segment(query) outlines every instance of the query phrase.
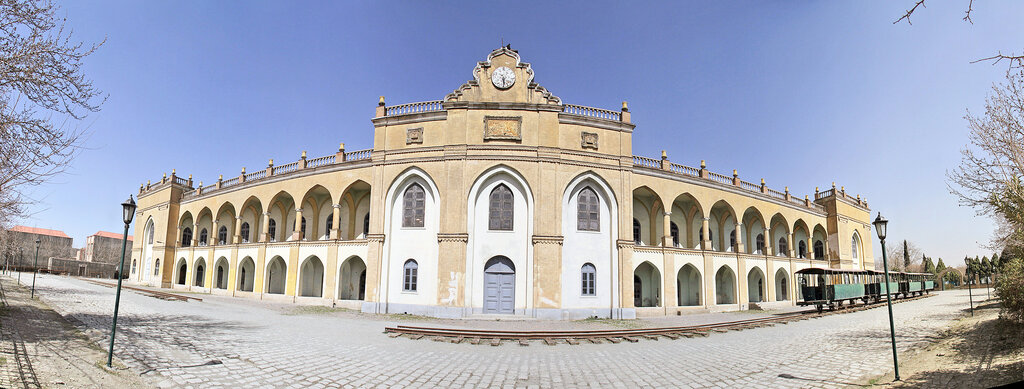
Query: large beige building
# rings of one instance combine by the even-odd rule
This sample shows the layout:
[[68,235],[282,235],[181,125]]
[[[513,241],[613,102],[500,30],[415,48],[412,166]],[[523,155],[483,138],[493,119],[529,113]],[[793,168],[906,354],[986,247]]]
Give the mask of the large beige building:
[[387,106],[382,96],[375,112],[373,150],[346,151],[343,144],[336,154],[267,166],[202,185],[174,174],[140,187],[136,234],[144,239],[132,249],[132,281],[144,284],[243,297],[340,306],[380,313],[411,313],[443,317],[500,314],[559,319],[669,315],[691,310],[735,310],[757,305],[795,304],[794,272],[806,267],[873,268],[868,203],[834,187],[801,197],[742,180],[735,173],[724,175],[670,162],[664,153],[659,159],[632,155],[633,124],[625,101],[620,111],[568,105],[534,81],[534,70],[507,46],[492,52],[472,69],[472,79],[439,101]]

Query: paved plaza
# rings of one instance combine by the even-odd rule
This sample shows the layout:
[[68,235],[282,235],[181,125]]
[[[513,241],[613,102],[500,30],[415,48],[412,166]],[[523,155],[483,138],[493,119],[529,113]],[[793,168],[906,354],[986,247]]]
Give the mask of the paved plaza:
[[[313,307],[266,303],[246,299],[201,295],[203,302],[164,301],[127,290],[122,294],[116,353],[130,368],[157,387],[363,387],[367,386],[410,387],[684,387],[835,387],[858,383],[891,370],[887,315],[884,308],[831,316],[770,327],[714,334],[706,338],[551,346],[536,341],[526,348],[510,342],[497,347],[388,337],[382,330],[386,325],[405,324],[450,325],[451,321],[370,315]],[[113,289],[66,277],[41,275],[37,281],[37,292],[47,304],[81,325],[95,338],[107,336],[114,299]],[[915,348],[931,341],[967,307],[967,291],[953,291],[894,305],[900,350]],[[735,320],[750,317],[744,312],[657,319],[637,325],[680,325],[697,317]],[[589,326],[588,322],[469,322],[462,326]]]

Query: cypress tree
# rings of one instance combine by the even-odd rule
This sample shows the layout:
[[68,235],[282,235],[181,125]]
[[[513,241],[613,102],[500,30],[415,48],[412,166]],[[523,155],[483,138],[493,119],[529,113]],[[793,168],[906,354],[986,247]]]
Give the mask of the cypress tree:
[[904,264],[903,271],[909,271],[910,265],[911,263],[909,254],[908,243],[905,239],[903,245],[903,250]]

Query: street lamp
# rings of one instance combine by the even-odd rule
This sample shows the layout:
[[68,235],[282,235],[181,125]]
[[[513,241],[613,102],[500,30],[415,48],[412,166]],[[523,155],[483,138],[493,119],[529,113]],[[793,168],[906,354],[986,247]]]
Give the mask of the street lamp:
[[889,273],[888,268],[885,241],[887,226],[888,221],[881,216],[880,211],[873,223],[875,227],[877,235],[881,242],[881,246],[883,259],[883,266],[885,278],[885,289],[887,296],[887,303],[889,319],[892,349],[894,361],[895,381],[900,381],[897,352],[895,340],[895,334],[892,307],[892,295],[890,291]]
[[34,298],[34,293],[36,277],[36,273],[38,272],[38,253],[41,241],[38,237],[35,241],[36,248],[35,252],[35,256],[33,270],[33,278],[31,291],[30,298]]
[[122,248],[120,264],[119,268],[114,310],[107,362],[107,367],[111,367],[116,327],[123,275],[124,260],[125,256],[127,236],[128,231],[136,210],[136,203],[130,194],[130,198],[125,202],[121,204],[123,208],[124,233],[122,240]]

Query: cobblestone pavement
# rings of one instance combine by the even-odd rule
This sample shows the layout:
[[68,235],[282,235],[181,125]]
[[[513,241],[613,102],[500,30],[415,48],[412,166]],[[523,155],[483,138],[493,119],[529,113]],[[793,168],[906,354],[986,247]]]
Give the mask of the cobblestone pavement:
[[[528,348],[509,343],[497,347],[390,338],[382,332],[384,326],[398,323],[393,316],[334,315],[325,309],[282,309],[282,305],[212,296],[201,302],[163,301],[126,290],[122,295],[116,353],[149,382],[160,387],[360,387],[371,386],[438,387],[587,387],[838,387],[886,373],[892,366],[885,308],[831,316],[770,327],[716,334],[706,338],[595,344],[547,346],[535,341]],[[91,329],[107,333],[114,299],[112,289],[67,277],[41,276],[36,287],[45,302]],[[894,305],[900,351],[928,344],[967,307],[966,291],[950,291],[928,298]],[[736,313],[725,313],[720,321],[737,319]]]

